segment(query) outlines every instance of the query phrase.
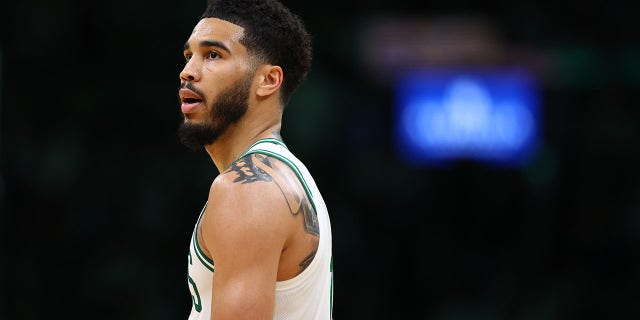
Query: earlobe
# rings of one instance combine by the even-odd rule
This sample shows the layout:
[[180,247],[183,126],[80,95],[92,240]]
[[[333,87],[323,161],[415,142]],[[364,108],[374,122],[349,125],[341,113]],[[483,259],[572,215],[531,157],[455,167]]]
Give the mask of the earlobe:
[[261,68],[262,74],[260,78],[260,82],[256,92],[258,96],[266,97],[276,93],[282,84],[283,80],[283,72],[281,67],[277,66],[270,65],[266,65]]

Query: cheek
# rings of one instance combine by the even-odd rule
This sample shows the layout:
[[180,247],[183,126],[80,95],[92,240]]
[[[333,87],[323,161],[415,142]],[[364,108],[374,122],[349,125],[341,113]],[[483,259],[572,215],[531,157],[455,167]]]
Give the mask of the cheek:
[[204,66],[205,71],[203,75],[203,79],[201,80],[202,88],[202,92],[206,95],[205,102],[210,103],[215,100],[217,96],[220,91],[225,85],[233,75],[219,66],[215,66],[214,64],[208,64]]
[[203,96],[203,102],[207,105],[211,103],[216,97],[219,90],[220,80],[210,76],[204,79],[201,79],[199,87],[200,91]]
[[236,72],[237,66],[237,61],[234,59],[225,59],[221,58],[216,60],[208,60],[204,62],[203,67],[204,71],[210,74],[215,76],[228,75]]

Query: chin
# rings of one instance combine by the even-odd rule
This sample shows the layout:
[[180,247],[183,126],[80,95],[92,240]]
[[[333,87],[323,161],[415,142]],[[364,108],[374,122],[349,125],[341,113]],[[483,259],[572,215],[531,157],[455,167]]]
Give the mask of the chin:
[[186,123],[198,123],[203,122],[197,116],[190,114],[183,114],[183,122]]

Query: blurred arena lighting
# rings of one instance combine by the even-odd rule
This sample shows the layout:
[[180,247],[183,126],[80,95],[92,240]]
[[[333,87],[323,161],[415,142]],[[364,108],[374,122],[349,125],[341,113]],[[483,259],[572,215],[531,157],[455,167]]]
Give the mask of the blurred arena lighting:
[[509,167],[516,167],[524,163],[536,151],[540,123],[538,88],[544,84],[540,82],[540,74],[549,72],[549,60],[534,50],[520,50],[509,46],[501,39],[499,27],[493,19],[479,15],[450,16],[373,17],[363,25],[361,51],[366,68],[381,85],[388,86],[395,95],[394,118],[394,146],[401,157],[408,162],[420,165],[435,165],[457,160],[469,160]]
[[369,19],[362,25],[360,49],[364,66],[372,75],[371,80],[393,85],[395,78],[402,75],[405,71],[423,67],[442,66],[478,66],[503,64],[507,59],[507,50],[501,41],[497,33],[496,28],[490,20],[479,16],[406,17],[378,17]]
[[435,164],[458,159],[475,160],[509,166],[516,166],[523,163],[535,149],[537,143],[539,122],[538,99],[535,83],[525,71],[518,69],[424,69],[407,73],[396,84],[395,133],[397,150],[404,159],[415,164]]

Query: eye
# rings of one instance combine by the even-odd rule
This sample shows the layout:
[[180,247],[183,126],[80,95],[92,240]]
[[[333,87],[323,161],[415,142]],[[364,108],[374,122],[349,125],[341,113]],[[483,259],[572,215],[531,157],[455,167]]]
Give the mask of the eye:
[[193,54],[191,53],[186,53],[184,56],[186,61],[188,62],[191,58]]
[[220,56],[217,52],[213,51],[212,50],[209,54],[209,58],[212,59],[216,59],[220,57]]

